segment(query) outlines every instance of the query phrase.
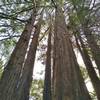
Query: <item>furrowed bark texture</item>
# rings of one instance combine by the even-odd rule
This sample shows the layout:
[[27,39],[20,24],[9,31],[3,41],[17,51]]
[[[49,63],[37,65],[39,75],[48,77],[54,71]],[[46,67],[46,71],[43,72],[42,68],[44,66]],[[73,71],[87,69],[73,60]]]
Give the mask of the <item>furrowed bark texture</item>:
[[26,61],[25,62],[24,66],[21,73],[21,78],[20,76],[18,87],[15,91],[15,93],[14,97],[17,97],[13,100],[29,100],[30,86],[31,88],[32,78],[34,66],[35,57],[37,48],[39,35],[41,26],[41,21],[40,19],[37,25],[36,25],[34,34],[32,40],[29,51],[27,57]]
[[54,76],[54,100],[91,100],[90,96],[88,94],[87,90],[85,90],[86,88],[81,75],[78,64],[77,63],[72,46],[71,47],[71,43],[69,33],[66,29],[67,28],[66,25],[63,14],[61,9],[57,8],[56,13],[55,21],[55,25],[54,42],[54,67],[55,71]]
[[20,72],[24,62],[26,53],[27,51],[28,43],[29,45],[30,36],[34,26],[34,23],[36,15],[36,10],[34,9],[33,13],[30,19],[26,25],[25,26],[24,31],[23,31],[21,36],[17,44],[16,45],[16,46],[13,52],[7,65],[4,70],[3,74],[0,81],[0,99],[3,100],[14,100],[13,97],[14,90],[18,87],[17,86],[18,80],[20,76]]
[[[72,53],[70,52],[73,56],[72,58],[72,62],[74,62],[74,64],[76,72],[78,78],[79,84],[80,95],[80,99],[85,100],[83,99],[91,100],[91,98],[89,94],[89,90],[88,92],[86,85],[84,81],[84,79],[81,72],[79,65],[77,62],[77,60],[74,52],[73,49],[71,49],[69,50],[73,52]],[[70,44],[71,48],[73,48],[72,45],[71,45]],[[72,44],[72,42],[70,43]]]
[[45,74],[44,87],[43,96],[43,100],[52,100],[51,91],[51,26],[50,28],[48,38],[48,42],[47,55],[46,63]]
[[100,73],[100,49],[95,40],[93,35],[91,33],[89,29],[85,28],[84,29],[83,28],[84,32],[85,35],[90,48],[94,59],[96,64],[99,71],[99,75]]
[[[99,84],[100,86],[100,82],[99,78],[98,78],[93,66],[92,62],[91,61],[87,51],[83,41],[80,36],[77,37],[79,38],[81,45],[81,47],[80,46],[78,42],[78,40],[76,40],[77,45],[79,50],[81,54],[85,65],[87,70],[92,83],[94,88],[97,95],[98,100],[100,100],[100,88]],[[82,47],[82,50],[81,48]]]

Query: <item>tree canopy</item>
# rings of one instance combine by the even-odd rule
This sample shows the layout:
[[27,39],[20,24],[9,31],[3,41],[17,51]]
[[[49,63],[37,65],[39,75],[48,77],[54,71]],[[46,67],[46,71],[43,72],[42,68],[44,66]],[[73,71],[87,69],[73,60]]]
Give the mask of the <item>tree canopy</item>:
[[[0,3],[0,79],[1,77],[0,84],[0,96],[2,100],[28,100],[32,95],[34,99],[43,100],[100,100],[100,1],[98,0],[1,0]],[[44,72],[44,79],[35,79],[33,75],[35,65],[33,64],[38,61],[42,63],[45,69]],[[82,58],[84,65],[79,65],[79,61],[77,58],[77,54],[79,54],[79,57]],[[92,84],[93,91],[89,91],[87,80]]]

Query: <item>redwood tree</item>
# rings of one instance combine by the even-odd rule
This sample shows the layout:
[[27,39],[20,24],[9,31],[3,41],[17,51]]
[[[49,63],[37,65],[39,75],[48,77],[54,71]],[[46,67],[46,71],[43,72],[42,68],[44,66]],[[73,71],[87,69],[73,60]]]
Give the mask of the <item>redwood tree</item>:
[[88,93],[85,89],[82,84],[86,87],[81,78],[83,78],[79,75],[81,75],[79,71],[77,61],[74,59],[76,59],[71,45],[69,33],[66,27],[66,23],[65,22],[63,13],[60,7],[57,7],[56,10],[55,24],[54,39],[54,66],[55,70],[54,77],[55,77],[54,82],[54,100],[91,100],[91,99]]
[[48,38],[48,42],[47,53],[46,57],[47,55],[46,62],[45,74],[44,87],[43,96],[43,100],[52,100],[51,91],[51,25],[50,28]]
[[[100,81],[98,77],[96,72],[95,71],[94,67],[88,54],[88,51],[87,51],[83,41],[80,35],[76,38],[79,38],[81,45],[81,47],[80,47],[79,43],[77,39],[76,40],[77,45],[82,57],[85,64],[87,70],[92,83],[94,88],[97,95],[98,100],[100,99],[100,88],[99,87]],[[81,48],[82,47],[82,50]]]
[[23,66],[23,65],[25,58],[25,57],[27,50],[30,38],[34,25],[36,14],[36,10],[34,7],[33,12],[30,18],[25,26],[24,31],[23,31],[21,36],[13,52],[7,65],[4,70],[3,74],[0,81],[0,96],[2,100],[14,100],[13,93],[14,95],[14,90],[17,88],[18,84],[17,85],[18,81],[18,80],[20,76],[20,72]]
[[35,57],[38,43],[39,36],[41,25],[42,18],[41,16],[39,22],[35,25],[35,29],[33,30],[35,30],[33,36],[29,49],[26,60],[25,61],[23,68],[21,69],[20,78],[18,80],[18,86],[15,90],[14,97],[16,97],[16,98],[12,100],[29,100],[30,90],[31,85],[32,81],[32,78],[34,66]]

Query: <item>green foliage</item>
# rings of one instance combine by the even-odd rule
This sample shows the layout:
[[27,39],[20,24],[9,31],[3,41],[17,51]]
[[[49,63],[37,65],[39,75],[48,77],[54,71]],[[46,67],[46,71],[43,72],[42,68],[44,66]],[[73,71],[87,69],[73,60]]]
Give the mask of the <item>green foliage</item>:
[[0,49],[1,50],[0,55],[6,59],[4,60],[8,59],[16,43],[16,40],[13,39],[11,40],[2,41],[0,45],[1,48]]
[[3,62],[0,58],[0,79],[3,71]]
[[0,31],[0,33],[5,33],[6,31],[6,29],[5,28],[1,28]]
[[32,86],[30,91],[30,95],[37,100],[42,100],[43,88],[43,80],[41,79],[34,79],[32,83]]
[[[75,13],[71,13],[69,17],[69,21],[71,26],[72,27],[75,28],[75,26],[79,26],[80,24],[78,17],[77,19],[77,14]],[[74,27],[73,27],[73,26],[74,26]]]
[[87,68],[81,67],[80,67],[82,74],[83,78],[86,80],[88,77],[89,79],[88,73],[86,69]]
[[[6,40],[0,41],[0,77],[1,75],[3,70],[2,69],[4,63],[8,60],[11,53],[15,45],[18,38],[22,32],[25,24],[30,16],[33,8],[33,5],[31,0],[1,0],[0,3],[0,39],[5,39]],[[69,22],[71,29],[79,29],[81,25],[87,22],[88,19],[89,21],[89,25],[94,25],[93,27],[94,30],[94,26],[97,28],[97,25],[100,25],[99,23],[100,23],[99,21],[95,21],[100,17],[98,17],[99,15],[95,12],[98,12],[99,7],[100,9],[100,4],[96,4],[95,9],[91,9],[93,10],[91,12],[90,5],[90,1],[92,0],[54,0],[55,3],[57,3],[63,8],[65,2],[69,2],[70,3],[69,6],[73,7],[71,8],[70,8],[69,12],[66,12],[70,15],[69,16],[67,15],[69,18]],[[32,96],[36,99],[38,100],[42,100],[43,84],[43,80],[41,79],[35,79],[34,81],[33,79],[30,95]],[[52,19],[54,18],[54,14],[50,12],[54,11],[54,7],[50,7],[52,8],[47,8],[46,7],[44,15],[45,14],[44,22],[42,22],[43,27],[45,24],[47,27],[46,23],[48,23],[50,21],[48,16],[49,16],[50,13],[52,17]],[[46,6],[51,6],[53,5],[51,0],[34,0],[39,3],[41,4],[39,5]],[[81,67],[82,74],[84,77],[84,79],[86,79],[88,78],[88,74],[85,68],[83,67]],[[39,52],[45,53],[42,51],[46,51],[44,47],[46,46],[42,44],[44,43],[41,43],[39,49],[41,49],[42,50]],[[46,56],[45,54],[41,54],[39,57],[39,60],[44,59],[42,60],[43,62]],[[95,97],[95,93],[92,93],[92,96]],[[97,39],[100,45],[100,40]],[[13,38],[11,38],[15,36],[17,37]],[[4,38],[9,38],[7,39]],[[91,55],[90,52],[89,54]],[[98,38],[97,36],[96,38]],[[87,49],[89,49],[88,47]],[[95,32],[94,33],[95,35]]]

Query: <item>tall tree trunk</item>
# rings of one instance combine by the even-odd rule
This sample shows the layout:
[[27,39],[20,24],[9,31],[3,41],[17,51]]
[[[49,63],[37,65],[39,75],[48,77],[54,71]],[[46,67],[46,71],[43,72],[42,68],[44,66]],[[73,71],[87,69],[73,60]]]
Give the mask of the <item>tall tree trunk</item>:
[[54,50],[55,55],[54,59],[55,61],[54,66],[55,70],[54,77],[55,77],[54,84],[54,100],[91,100],[87,93],[86,92],[83,88],[84,87],[80,86],[82,84],[79,79],[79,77],[81,77],[79,73],[77,75],[77,68],[79,67],[76,60],[74,59],[76,59],[73,51],[72,48],[70,40],[69,34],[66,28],[66,24],[64,18],[62,10],[59,8],[58,7],[56,11],[55,24],[55,30],[54,37],[55,39],[54,40],[55,42],[54,47],[55,45]]
[[14,92],[14,89],[18,88],[17,87],[18,77],[19,79],[21,69],[23,65],[25,58],[25,54],[26,56],[27,49],[29,42],[32,30],[33,30],[35,18],[36,16],[36,11],[34,8],[33,13],[30,19],[26,25],[23,32],[22,33],[22,34],[17,44],[16,45],[16,46],[13,52],[7,65],[4,70],[3,74],[0,81],[0,96],[1,100],[13,100],[12,96]]
[[[79,88],[80,88],[80,92],[82,93],[80,95],[81,95],[80,99],[84,100],[85,98],[86,100],[91,100],[91,98],[87,89],[86,84],[85,84],[83,76],[83,77],[78,63],[77,63],[77,59],[76,59],[75,53],[74,53],[74,50],[72,49],[73,48],[72,45],[70,45],[71,46],[71,49],[70,49],[70,54],[72,54],[74,56],[72,57],[72,61],[71,62],[73,62],[74,65],[75,66],[75,70],[78,78],[78,81],[79,81]],[[72,43],[71,43],[72,44]]]
[[100,86],[100,81],[98,77],[97,76],[97,75],[95,71],[92,63],[89,56],[84,44],[83,41],[80,36],[77,37],[79,38],[82,48],[82,50],[79,44],[77,38],[76,41],[77,45],[80,52],[82,56],[84,62],[87,70],[92,83],[97,95],[98,100],[100,100],[100,88],[99,84]]
[[15,90],[15,92],[14,97],[16,97],[12,100],[29,100],[30,86],[31,88],[32,78],[34,65],[35,57],[37,48],[39,35],[41,26],[41,20],[43,19],[39,20],[39,21],[35,27],[35,31],[33,36],[32,41],[30,45],[29,51],[24,65],[22,70],[18,85],[18,86]]
[[43,100],[52,100],[51,91],[51,25],[50,28],[48,38],[48,42],[47,55],[46,63],[45,74],[44,87],[43,96]]
[[85,35],[90,48],[95,62],[99,71],[100,74],[100,49],[96,42],[94,37],[91,33],[90,30],[84,27],[83,30]]

